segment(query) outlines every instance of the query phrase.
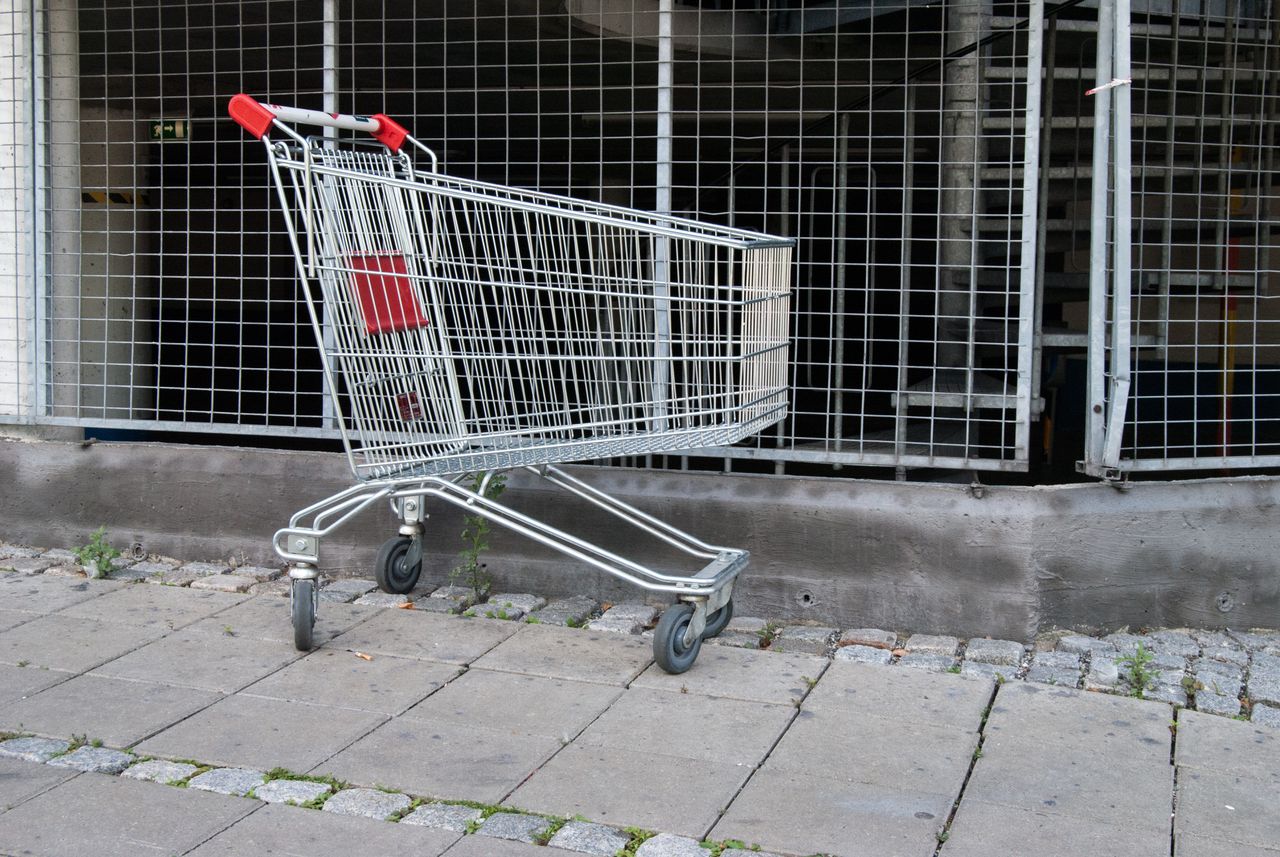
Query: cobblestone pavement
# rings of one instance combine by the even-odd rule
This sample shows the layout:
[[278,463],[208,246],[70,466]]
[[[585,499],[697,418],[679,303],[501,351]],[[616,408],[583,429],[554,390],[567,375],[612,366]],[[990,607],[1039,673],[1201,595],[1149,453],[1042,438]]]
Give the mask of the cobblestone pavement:
[[646,636],[659,615],[654,606],[500,593],[479,604],[453,587],[388,599],[369,581],[338,579],[322,587],[315,651],[304,655],[292,648],[286,585],[278,570],[150,557],[119,560],[110,580],[86,580],[70,553],[0,543],[0,854],[391,854],[713,856],[753,845],[763,854],[900,855],[1280,855],[1280,817],[1273,809],[1280,778],[1280,631],[1169,629],[1095,637],[1056,631],[1030,643],[777,623],[737,617],[683,676],[668,676],[653,665]]

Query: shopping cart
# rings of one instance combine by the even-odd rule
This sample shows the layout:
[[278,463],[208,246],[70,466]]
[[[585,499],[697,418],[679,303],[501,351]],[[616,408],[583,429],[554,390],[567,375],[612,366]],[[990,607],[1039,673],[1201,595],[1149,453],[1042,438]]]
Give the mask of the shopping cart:
[[[233,97],[228,111],[241,126],[263,141],[322,360],[324,376],[356,485],[300,511],[274,537],[275,551],[290,564],[292,622],[297,649],[312,648],[320,540],[375,502],[387,500],[402,525],[378,552],[374,576],[385,593],[411,592],[421,574],[426,497],[452,504],[645,589],[676,596],[655,629],[654,658],[669,673],[690,668],[704,639],[721,632],[731,617],[733,584],[749,560],[747,551],[709,545],[557,469],[556,463],[681,451],[734,443],[784,418],[787,407],[788,318],[792,240],[443,175],[434,153],[387,116],[349,116],[263,104],[244,94]],[[495,501],[486,489],[494,474],[520,467],[681,550],[703,567],[686,574],[658,572]],[[287,122],[369,133],[376,142],[300,136]]]

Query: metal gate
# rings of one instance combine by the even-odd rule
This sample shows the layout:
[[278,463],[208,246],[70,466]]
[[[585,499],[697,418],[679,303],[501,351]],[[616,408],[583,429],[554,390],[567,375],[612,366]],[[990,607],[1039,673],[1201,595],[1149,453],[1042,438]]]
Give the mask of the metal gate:
[[[1100,26],[1114,34],[1109,51],[1099,51],[1098,85],[1113,84],[1099,103],[1095,156],[1095,236],[1091,295],[1090,408],[1083,472],[1115,479],[1129,472],[1280,466],[1280,304],[1273,286],[1277,286],[1275,145],[1280,118],[1280,37],[1276,4],[1270,0],[1219,0],[1165,9],[1108,0],[1100,8]],[[1108,165],[1111,191],[1109,213],[1106,197]]]

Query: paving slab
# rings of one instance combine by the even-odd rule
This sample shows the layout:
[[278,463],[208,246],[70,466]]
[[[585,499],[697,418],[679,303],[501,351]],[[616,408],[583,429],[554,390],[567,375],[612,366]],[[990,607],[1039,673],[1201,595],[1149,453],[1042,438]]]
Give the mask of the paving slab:
[[997,640],[982,638],[972,638],[967,642],[965,656],[966,661],[971,661],[1006,666],[1018,666],[1024,654],[1024,646],[1019,642],[1007,640]]
[[342,815],[363,817],[380,821],[386,821],[393,815],[408,809],[413,800],[406,794],[385,792],[377,789],[356,787],[343,789],[325,801],[322,811]]
[[808,694],[810,681],[818,679],[828,667],[827,659],[809,655],[704,646],[691,669],[682,675],[669,675],[654,663],[633,682],[632,686],[680,693],[693,692],[705,695],[789,705]]
[[402,818],[400,823],[438,828],[464,834],[483,817],[483,811],[477,808],[461,804],[439,803],[424,803]]
[[1115,742],[1097,740],[1096,736],[1057,733],[1055,729],[1033,721],[1021,723],[1017,732],[1011,726],[984,740],[982,757],[975,764],[965,794],[965,802],[970,799],[1007,807],[1074,817],[1082,823],[1129,827],[1168,832],[1170,810],[1173,804],[1173,769],[1169,762],[1169,743],[1146,748],[1128,743],[1122,751]]
[[77,771],[56,768],[30,761],[0,756],[0,813],[55,787],[77,775]]
[[792,706],[705,696],[697,693],[679,694],[644,688],[632,688],[624,693],[577,738],[576,744],[676,756],[681,758],[753,767],[760,764],[797,714]]
[[279,803],[299,805],[307,803],[330,793],[334,789],[329,784],[305,780],[278,779],[267,782],[253,790],[253,797],[267,803]]
[[11,704],[70,678],[72,674],[66,672],[49,670],[31,666],[21,667],[0,663],[0,706]]
[[128,747],[178,722],[221,699],[221,693],[162,684],[138,682],[91,675],[81,675],[17,702],[0,707],[0,727],[25,730],[56,737],[83,735],[100,740],[112,747]]
[[632,837],[623,831],[605,825],[580,821],[569,821],[549,839],[547,845],[597,857],[612,857],[628,845]]
[[573,745],[560,752],[523,783],[504,803],[527,810],[562,816],[579,816],[618,827],[634,826],[698,837],[705,835],[745,781],[751,769],[743,766],[616,749]]
[[123,582],[106,580],[91,580],[57,577],[5,575],[0,577],[0,602],[6,609],[40,613],[53,613],[80,602],[88,600],[129,585]]
[[892,658],[892,652],[887,649],[856,644],[841,645],[834,653],[834,659],[838,661],[848,661],[867,664],[888,665]]
[[912,791],[897,787],[834,780],[766,767],[757,772],[712,830],[710,839],[735,839],[760,845],[763,849],[804,854],[819,853],[849,857],[930,857],[937,847],[936,835],[944,826],[955,796]]
[[174,784],[187,779],[200,769],[194,764],[184,763],[153,759],[135,764],[123,772],[122,776],[134,779],[144,780],[164,784]]
[[189,629],[183,629],[94,669],[93,674],[134,680],[158,682],[228,693],[233,692],[254,682],[302,656],[293,647],[249,638],[210,634]]
[[241,694],[374,712],[389,715],[401,713],[436,691],[463,671],[459,666],[384,655],[366,655],[362,657],[344,650],[320,649],[245,688]]
[[1179,767],[1216,771],[1255,780],[1272,789],[1280,788],[1280,730],[1257,724],[1188,711],[1179,713],[1175,761]]
[[243,601],[246,596],[224,593],[183,590],[174,587],[134,585],[121,588],[88,601],[80,602],[61,611],[58,615],[145,627],[157,627],[167,630],[176,630]]
[[1006,683],[998,689],[986,727],[987,740],[1000,738],[1006,731],[1019,735],[1032,728],[1047,742],[1058,743],[1065,741],[1074,746],[1080,742],[1091,742],[1096,746],[1127,754],[1136,753],[1144,757],[1168,757],[1171,735],[1172,712],[1166,704],[1114,695],[1084,692],[1073,689],[1022,683]]
[[447,857],[566,857],[574,853],[562,849],[539,846],[508,840],[503,840],[485,837],[464,836],[446,852]]
[[505,812],[491,814],[476,831],[476,835],[500,839],[536,844],[538,836],[550,826],[552,820],[542,816]]
[[28,612],[0,608],[0,633],[35,619],[39,614]]
[[474,661],[516,632],[517,628],[513,623],[483,619],[464,619],[421,611],[389,609],[378,612],[370,618],[326,644],[329,648],[359,651],[371,654],[384,654],[465,665]]
[[[181,789],[117,776],[84,773],[0,815],[0,851],[37,854],[46,857],[136,857],[140,854],[183,854],[252,812],[261,804],[233,797]],[[87,823],[68,823],[69,813]]]
[[1280,813],[1276,812],[1274,791],[1261,785],[1258,781],[1223,772],[1190,768],[1179,771],[1177,786],[1177,811],[1174,824],[1175,840],[1190,834],[1231,842],[1280,850]]
[[136,627],[57,615],[48,615],[0,633],[0,662],[15,665],[24,664],[76,672],[89,670],[118,656],[139,648],[167,632],[163,629]]
[[1280,852],[1274,849],[1252,846],[1228,840],[1185,834],[1176,839],[1174,853],[1175,857],[1276,857]]
[[896,718],[900,723],[945,726],[971,731],[976,729],[991,698],[994,686],[993,681],[952,674],[878,667],[846,662],[833,662],[804,701],[804,708],[814,711],[848,711]]
[[196,759],[207,764],[251,766],[265,770],[279,766],[295,772],[307,771],[369,732],[386,720],[379,714],[234,694],[138,744],[139,753],[174,758]]
[[458,724],[425,722],[401,717],[384,724],[343,751],[312,769],[310,773],[328,775],[358,785],[391,785],[418,796],[475,801],[488,804],[498,803],[564,745],[560,739],[503,732]]
[[[559,679],[618,685],[626,685],[652,662],[652,649],[648,642],[611,633],[544,625],[522,625],[517,632],[475,662],[475,667]],[[468,620],[474,622],[491,620]]]
[[188,788],[200,791],[207,791],[226,795],[245,796],[265,782],[265,774],[261,771],[246,767],[222,767],[207,771],[191,778],[188,782]]
[[294,857],[351,857],[355,855],[413,855],[417,857],[437,857],[458,839],[458,835],[450,832],[383,822],[352,816],[343,816],[279,805],[266,805],[189,853],[189,857]]
[[[229,629],[232,635],[276,642],[294,643],[289,600],[268,597],[250,597],[226,608],[192,625],[192,629],[217,634],[224,633]],[[377,609],[355,605],[324,603],[317,610],[313,636],[318,644],[333,638],[377,614]]]
[[1055,813],[1023,810],[971,800],[967,796],[960,806],[946,842],[941,852],[944,857],[991,857],[995,855],[1024,855],[1038,857],[1136,857],[1140,855],[1164,855],[1169,853],[1169,832],[1167,823],[1163,830],[1085,822],[1078,818]]
[[709,848],[702,846],[698,840],[667,833],[660,833],[641,844],[636,850],[636,857],[709,857],[712,852]]
[[569,741],[611,705],[623,692],[621,688],[593,683],[553,679],[473,668],[404,714],[406,718],[475,726],[498,731],[547,736]]
[[916,724],[904,729],[895,719],[849,711],[802,711],[769,756],[766,767],[841,781],[896,786],[911,790],[958,794],[968,772],[979,738],[976,721],[970,731],[951,727]]

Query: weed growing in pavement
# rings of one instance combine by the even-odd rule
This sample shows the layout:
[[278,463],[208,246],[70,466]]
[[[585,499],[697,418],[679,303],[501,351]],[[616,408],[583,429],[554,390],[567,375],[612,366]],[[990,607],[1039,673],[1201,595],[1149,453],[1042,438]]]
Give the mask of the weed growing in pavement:
[[1154,660],[1154,656],[1144,648],[1142,644],[1138,643],[1136,650],[1133,654],[1120,657],[1116,661],[1125,668],[1123,677],[1131,688],[1130,695],[1139,698],[1151,687],[1156,676],[1155,672],[1148,669],[1148,665]]
[[74,554],[77,563],[83,567],[89,577],[108,577],[115,569],[113,560],[121,556],[121,552],[106,542],[105,537],[106,530],[105,525],[98,528],[92,535],[88,544],[75,549]]
[[[471,588],[477,601],[482,601],[491,589],[492,579],[480,557],[489,548],[488,537],[491,531],[487,518],[478,514],[465,516],[462,539],[466,547],[459,554],[461,561],[450,573],[450,579],[456,586],[459,582]],[[494,475],[485,483],[485,473],[476,473],[469,488],[487,499],[495,499],[501,495],[506,486],[506,476],[501,474]]]
[[656,836],[655,832],[635,827],[625,827],[622,831],[631,837],[630,842],[624,847],[615,853],[615,857],[634,857],[637,850],[644,842]]
[[772,622],[766,622],[765,627],[756,633],[760,639],[759,646],[760,650],[769,648],[777,637],[780,629],[779,626]]

